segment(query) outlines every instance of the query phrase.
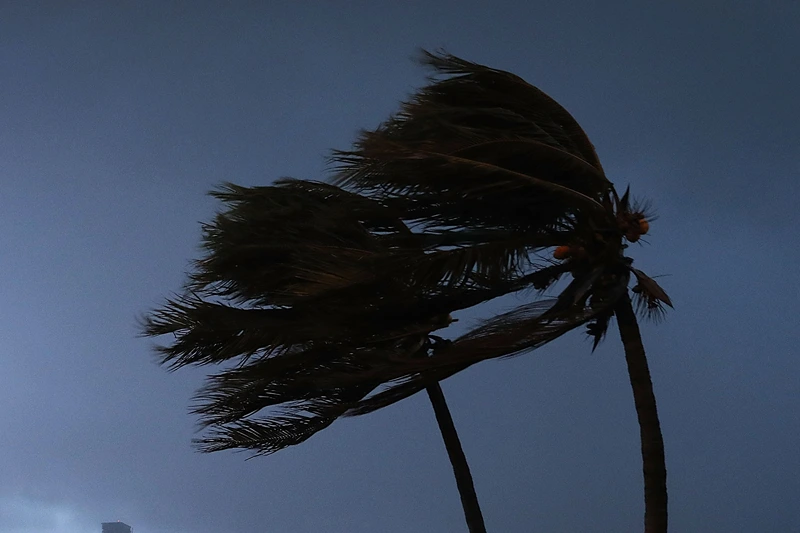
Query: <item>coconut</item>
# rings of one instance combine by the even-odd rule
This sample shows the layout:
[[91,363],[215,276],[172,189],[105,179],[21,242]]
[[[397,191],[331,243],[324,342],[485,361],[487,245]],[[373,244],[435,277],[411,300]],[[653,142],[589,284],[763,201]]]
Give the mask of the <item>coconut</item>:
[[561,260],[565,259],[571,255],[571,250],[570,246],[565,245],[561,245],[556,248],[553,253],[553,257],[558,260]]

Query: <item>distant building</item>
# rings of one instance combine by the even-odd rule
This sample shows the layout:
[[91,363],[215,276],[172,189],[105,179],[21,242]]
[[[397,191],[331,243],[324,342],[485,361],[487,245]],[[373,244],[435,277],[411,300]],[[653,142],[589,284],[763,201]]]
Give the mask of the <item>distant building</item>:
[[102,523],[102,533],[132,533],[132,528],[128,525],[119,521],[116,522]]

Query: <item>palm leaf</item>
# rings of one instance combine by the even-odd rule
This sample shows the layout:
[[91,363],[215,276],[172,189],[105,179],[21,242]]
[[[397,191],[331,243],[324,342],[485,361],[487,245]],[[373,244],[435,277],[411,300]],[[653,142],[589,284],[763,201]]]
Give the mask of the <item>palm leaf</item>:
[[604,199],[610,194],[611,184],[605,177],[596,155],[584,132],[565,110],[539,90],[513,75],[445,55],[426,54],[425,62],[447,78],[434,81],[401,107],[401,111],[375,131],[363,133],[354,150],[334,152],[333,160],[339,172],[334,183],[385,202],[407,217],[429,226],[455,224],[460,226],[505,228],[530,234],[551,229],[569,212],[590,210],[601,216]]

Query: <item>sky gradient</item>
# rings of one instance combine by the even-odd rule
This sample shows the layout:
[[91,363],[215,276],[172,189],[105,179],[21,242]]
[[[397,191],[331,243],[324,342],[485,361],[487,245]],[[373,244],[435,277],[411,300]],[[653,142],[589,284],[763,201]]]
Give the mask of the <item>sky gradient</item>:
[[[658,213],[646,245],[630,249],[637,266],[657,276],[676,304],[663,323],[642,325],[666,446],[672,532],[800,531],[800,403],[798,246],[800,154],[800,2],[504,2],[243,2],[148,2],[3,2],[0,6],[0,250],[0,533],[99,533],[101,521],[123,520],[140,533],[347,532],[465,532],[458,495],[430,406],[422,394],[372,415],[340,421],[300,446],[246,462],[247,453],[196,454],[189,444],[197,426],[187,407],[205,372],[191,369],[170,374],[155,364],[150,340],[138,338],[137,318],[180,287],[191,260],[199,255],[200,226],[219,207],[205,193],[222,181],[259,186],[282,176],[324,179],[328,150],[348,148],[360,128],[374,128],[424,81],[425,72],[410,59],[419,47],[439,49],[520,75],[565,106],[586,130],[616,187],[650,199]],[[442,383],[472,469],[489,532],[598,532],[641,530],[643,506],[638,429],[620,341],[612,334],[595,353],[580,331],[513,360],[484,362]],[[481,309],[484,317],[515,303],[506,300]]]

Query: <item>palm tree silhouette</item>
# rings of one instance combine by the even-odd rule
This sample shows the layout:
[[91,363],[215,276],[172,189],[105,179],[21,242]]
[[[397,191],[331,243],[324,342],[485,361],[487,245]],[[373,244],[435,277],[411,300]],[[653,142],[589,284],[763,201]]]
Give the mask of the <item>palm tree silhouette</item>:
[[[366,414],[427,389],[455,472],[470,531],[485,531],[470,475],[438,382],[480,361],[522,354],[584,325],[597,346],[616,316],[625,352],[641,434],[645,489],[645,532],[664,532],[667,527],[666,473],[663,444],[649,370],[630,294],[643,314],[658,315],[671,300],[655,281],[633,266],[624,250],[648,231],[650,216],[627,192],[620,196],[604,173],[594,149],[578,123],[555,101],[517,76],[447,55],[424,52],[424,59],[436,76],[379,129],[363,133],[352,150],[334,152],[335,176],[332,184],[284,179],[269,187],[244,188],[229,184],[212,193],[229,207],[204,228],[205,257],[197,261],[185,292],[145,318],[144,333],[150,336],[174,333],[176,342],[159,348],[163,363],[171,367],[238,362],[210,377],[195,409],[210,432],[197,442],[203,452],[243,447],[264,455],[301,442],[342,416]],[[489,320],[450,342],[432,333],[449,325],[452,313],[516,291],[528,291],[532,301]],[[572,279],[556,296],[550,294],[563,276]]]

